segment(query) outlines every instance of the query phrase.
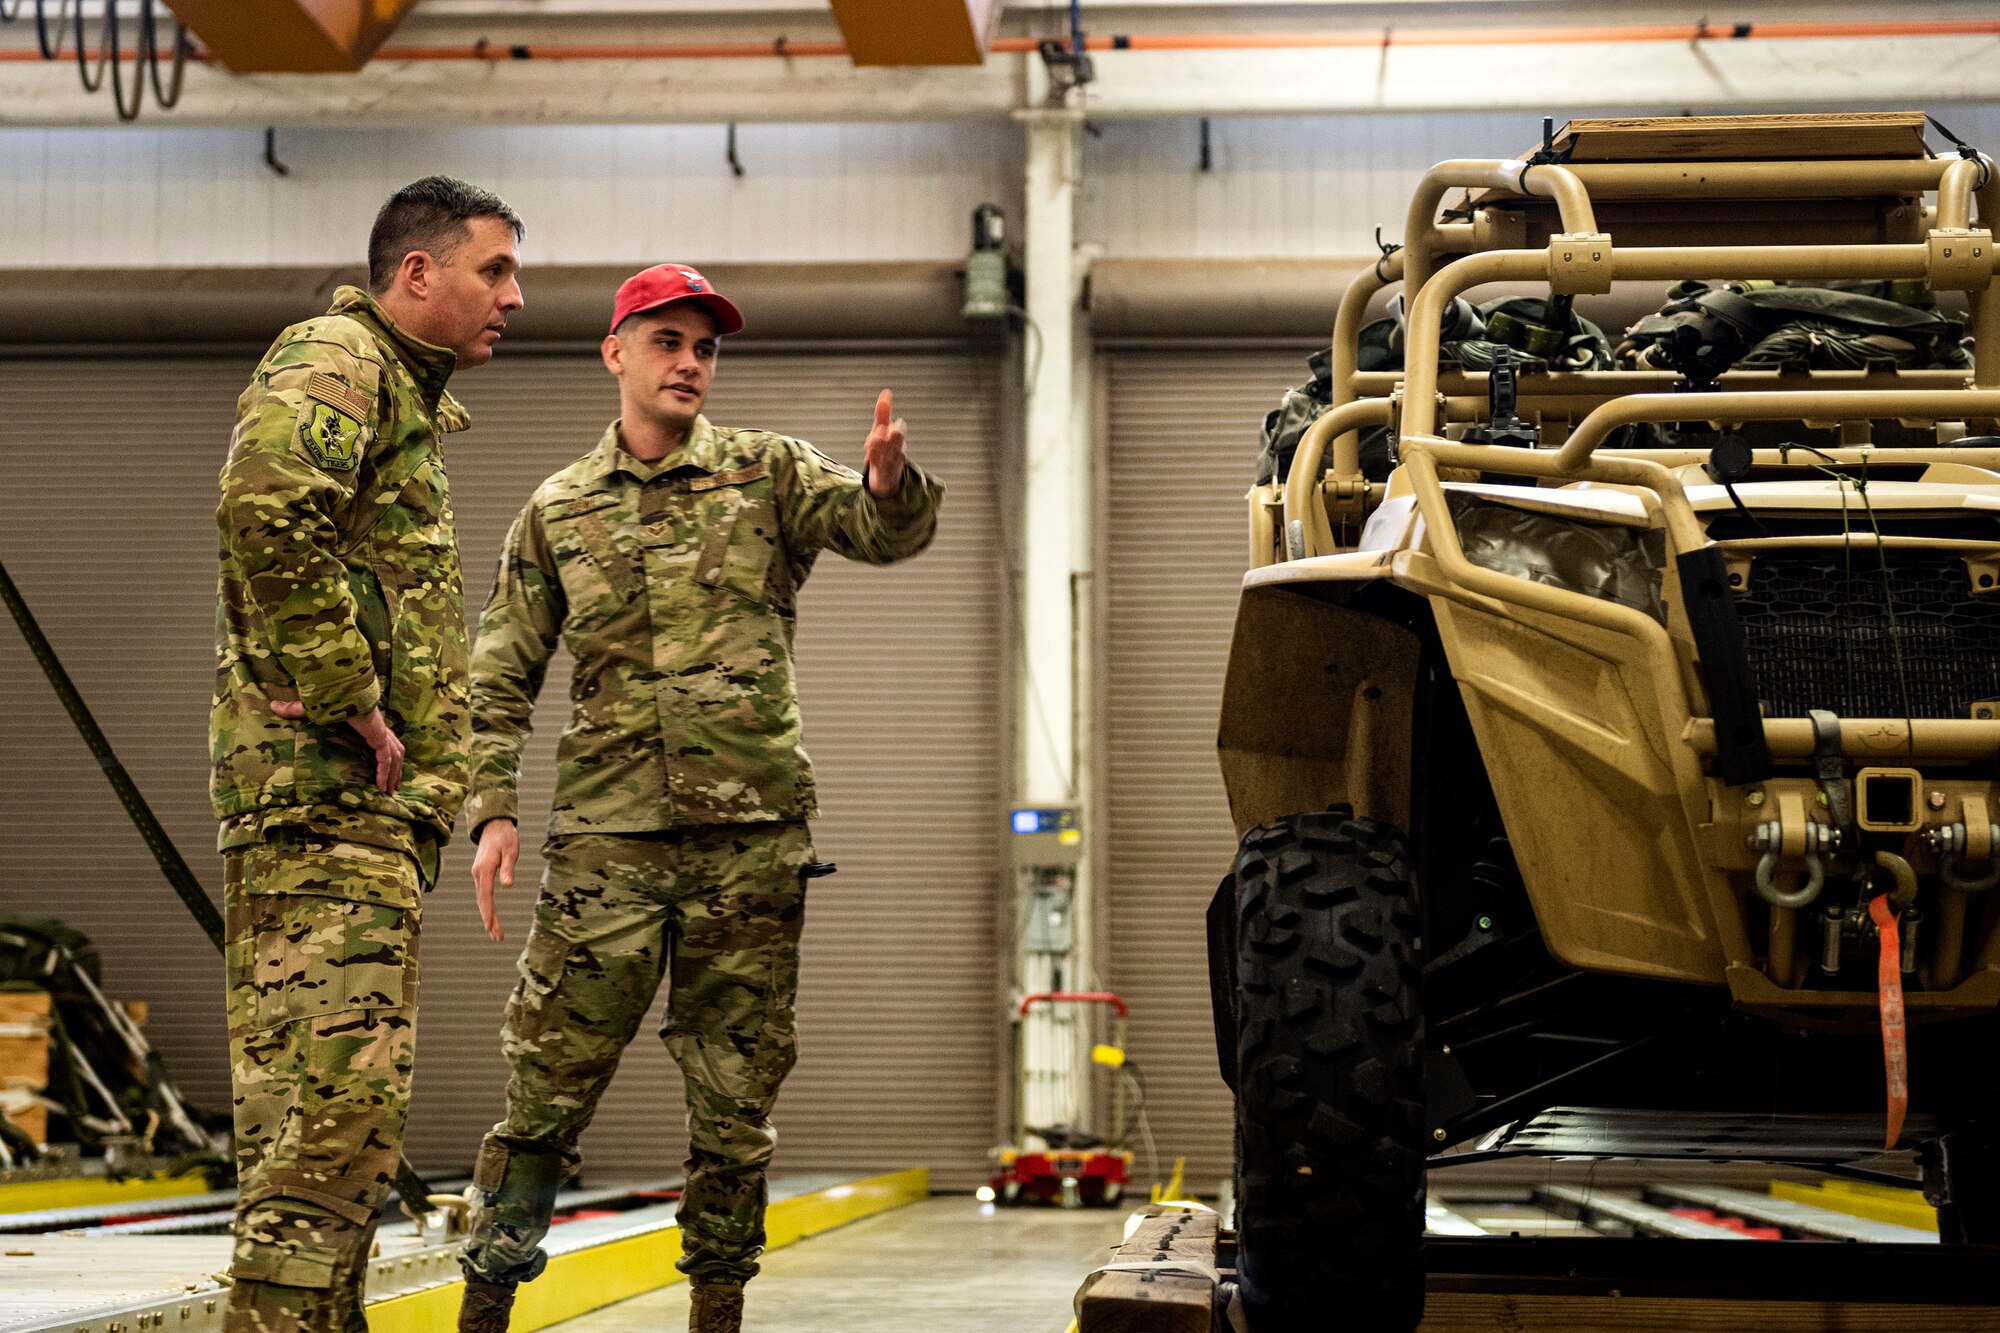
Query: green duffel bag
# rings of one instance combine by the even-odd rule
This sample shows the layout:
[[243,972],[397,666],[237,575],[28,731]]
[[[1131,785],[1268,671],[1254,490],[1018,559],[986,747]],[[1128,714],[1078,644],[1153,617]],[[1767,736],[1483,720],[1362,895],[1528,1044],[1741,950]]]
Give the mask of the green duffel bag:
[[1939,314],[1927,289],[1916,283],[1858,283],[1811,286],[1742,281],[1718,287],[1691,281],[1670,289],[1665,306],[1628,328],[1616,352],[1617,364],[1624,368],[1673,370],[1699,380],[1711,379],[1729,369],[1863,369],[1874,363],[1903,369],[1970,367],[1961,322]]
[[[1440,364],[1477,372],[1491,368],[1498,348],[1509,347],[1518,366],[1529,369],[1545,366],[1566,370],[1608,369],[1612,364],[1612,346],[1600,327],[1575,314],[1563,298],[1503,297],[1476,305],[1455,297],[1443,320]],[[1323,349],[1307,359],[1313,378],[1286,392],[1279,406],[1266,415],[1261,432],[1257,484],[1286,476],[1303,433],[1331,404],[1331,349]],[[1402,369],[1404,357],[1404,328],[1399,304],[1391,315],[1365,326],[1358,337],[1357,366],[1361,372]],[[1377,426],[1361,431],[1360,454],[1363,474],[1373,480],[1385,480],[1390,470],[1386,428]],[[1322,472],[1331,464],[1331,451],[1322,460]]]

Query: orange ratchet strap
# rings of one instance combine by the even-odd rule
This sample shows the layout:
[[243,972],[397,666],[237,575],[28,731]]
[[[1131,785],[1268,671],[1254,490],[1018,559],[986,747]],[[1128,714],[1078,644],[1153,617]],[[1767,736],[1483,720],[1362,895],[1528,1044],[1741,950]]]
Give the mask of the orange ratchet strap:
[[1891,910],[1887,894],[1870,900],[1869,913],[1877,928],[1880,942],[1878,982],[1887,1085],[1887,1125],[1885,1151],[1894,1149],[1900,1137],[1908,1106],[1908,1059],[1904,1001],[1901,976],[1898,918]]

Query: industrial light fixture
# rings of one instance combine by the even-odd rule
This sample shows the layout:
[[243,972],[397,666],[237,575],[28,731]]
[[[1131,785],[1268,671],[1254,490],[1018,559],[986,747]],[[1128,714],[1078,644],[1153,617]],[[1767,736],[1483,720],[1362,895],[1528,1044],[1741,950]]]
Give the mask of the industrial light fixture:
[[988,319],[1005,317],[1010,306],[1008,276],[1005,254],[1005,218],[1000,206],[988,203],[978,206],[972,213],[972,248],[965,265],[962,316],[968,319]]

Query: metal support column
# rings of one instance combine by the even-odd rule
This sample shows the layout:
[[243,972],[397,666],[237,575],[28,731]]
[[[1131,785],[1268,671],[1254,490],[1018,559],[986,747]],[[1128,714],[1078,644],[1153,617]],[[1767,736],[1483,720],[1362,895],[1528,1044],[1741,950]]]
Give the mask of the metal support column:
[[[1080,308],[1083,273],[1075,240],[1075,193],[1080,170],[1082,115],[1072,107],[1020,113],[1025,135],[1025,405],[1019,541],[1015,807],[1071,808],[1086,848],[1093,844],[1092,813],[1083,803],[1090,718],[1087,699],[1093,496],[1090,345]],[[1088,853],[1068,865],[1022,868],[1016,872],[1016,977],[1025,992],[1087,990],[1095,984],[1089,949],[1094,930]],[[1091,1016],[1066,1006],[1045,1006],[1025,1019],[1020,1044],[1028,1125],[1088,1123]]]

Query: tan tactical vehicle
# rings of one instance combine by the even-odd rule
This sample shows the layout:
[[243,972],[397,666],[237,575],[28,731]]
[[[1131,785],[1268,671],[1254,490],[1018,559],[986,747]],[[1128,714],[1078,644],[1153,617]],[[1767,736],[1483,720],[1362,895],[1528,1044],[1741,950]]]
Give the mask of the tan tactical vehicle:
[[[1947,1241],[2000,1243],[2000,1024],[2000,436],[2000,295],[1993,238],[2000,188],[1990,161],[1968,148],[1929,157],[1920,114],[1575,121],[1524,160],[1440,163],[1411,202],[1403,248],[1355,283],[1339,308],[1317,416],[1251,495],[1251,556],[1235,627],[1218,745],[1241,848],[1209,918],[1222,1067],[1238,1098],[1240,1273],[1257,1332],[1413,1326],[1420,1315],[1426,1167],[1510,1155],[1757,1158],[1852,1174],[1909,1172],[1911,1149]],[[1578,312],[1619,283],[1688,283],[1612,348]],[[1403,318],[1363,328],[1371,297],[1400,280]],[[1910,312],[1852,322],[1849,295]],[[1471,307],[1462,294],[1515,283],[1513,299]]]

